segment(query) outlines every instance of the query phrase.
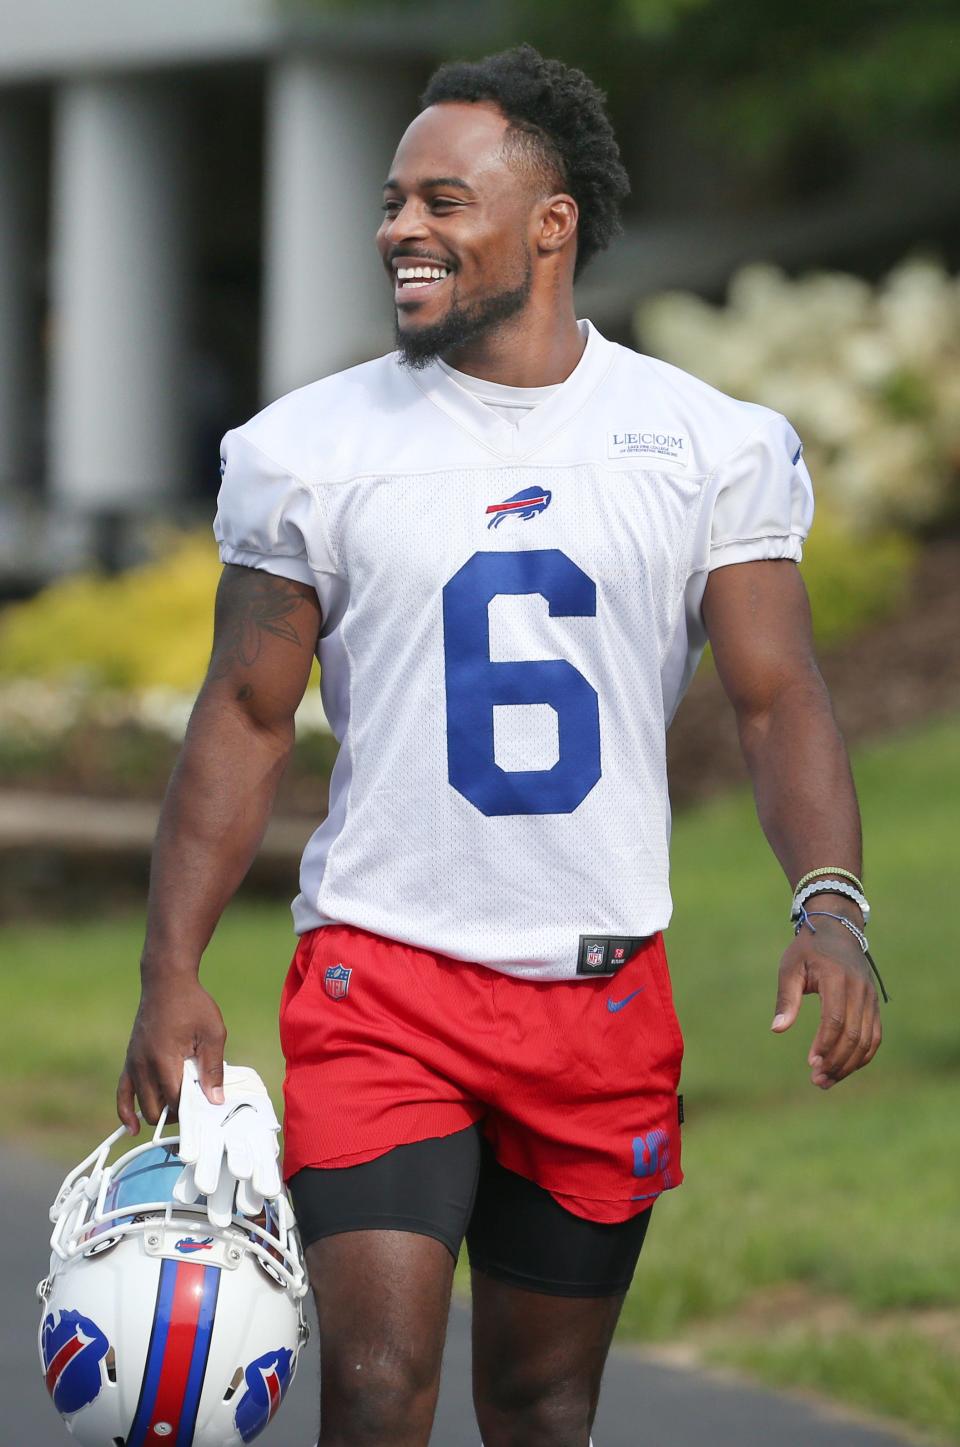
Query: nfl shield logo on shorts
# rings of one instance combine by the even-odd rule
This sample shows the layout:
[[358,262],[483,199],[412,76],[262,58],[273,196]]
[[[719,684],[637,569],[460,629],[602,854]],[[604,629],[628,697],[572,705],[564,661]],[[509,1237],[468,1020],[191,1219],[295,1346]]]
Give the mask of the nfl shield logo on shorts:
[[326,969],[324,980],[324,987],[327,994],[334,999],[343,999],[348,992],[352,969],[346,968],[339,963]]
[[597,943],[588,945],[586,953],[586,963],[589,968],[598,968],[602,966],[604,962],[604,948],[602,944]]

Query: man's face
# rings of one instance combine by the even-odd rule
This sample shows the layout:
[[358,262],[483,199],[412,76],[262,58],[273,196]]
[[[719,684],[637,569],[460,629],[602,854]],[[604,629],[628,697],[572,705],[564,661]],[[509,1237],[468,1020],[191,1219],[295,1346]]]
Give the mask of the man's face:
[[384,218],[377,235],[379,251],[394,286],[397,344],[406,363],[418,368],[446,351],[454,351],[488,333],[521,311],[529,298],[532,280],[530,226],[534,199],[529,178],[509,165],[502,154],[507,122],[494,105],[483,103],[444,103],[430,107],[413,121],[400,142],[384,192]]

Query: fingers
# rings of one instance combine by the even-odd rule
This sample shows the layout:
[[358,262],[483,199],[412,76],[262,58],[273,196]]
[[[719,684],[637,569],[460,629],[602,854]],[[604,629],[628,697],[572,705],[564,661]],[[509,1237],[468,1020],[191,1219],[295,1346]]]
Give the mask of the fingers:
[[777,1010],[772,1027],[778,1034],[789,1028],[796,1018],[804,993],[819,993],[821,1001],[820,1023],[808,1054],[812,1084],[826,1090],[872,1061],[883,1037],[878,996],[865,959],[842,925],[831,930],[822,921],[814,939],[799,933],[784,954],[780,967]]
[[224,1104],[223,1082],[224,1070],[223,1054],[225,1042],[225,1030],[217,1035],[206,1038],[198,1044],[196,1055],[197,1071],[199,1082],[204,1093],[213,1104]]
[[155,1126],[165,1108],[171,1118],[175,1118],[180,1089],[180,1067],[182,1062],[164,1060],[152,1061],[141,1059],[131,1046],[117,1089],[117,1111],[120,1118],[133,1135],[139,1131],[134,1102],[138,1100],[144,1120]]
[[211,1197],[230,1173],[222,1169],[223,1161],[222,1143],[215,1128],[203,1133],[194,1166],[194,1178],[199,1194]]
[[248,1179],[253,1175],[255,1160],[254,1150],[249,1135],[243,1130],[243,1122],[239,1120],[237,1130],[228,1126],[224,1128],[226,1163],[231,1174],[239,1180]]
[[873,1027],[862,1063],[864,1065],[870,1063],[875,1055],[882,1041],[882,1024],[878,1002],[875,1007]]
[[187,1164],[178,1177],[173,1189],[173,1198],[182,1204],[191,1205],[197,1201],[201,1193],[196,1186],[193,1165]]
[[117,1108],[120,1118],[132,1134],[137,1134],[140,1128],[133,1100],[138,1100],[143,1118],[151,1125],[155,1125],[167,1103],[162,1090],[151,1072],[128,1056],[128,1061],[121,1075],[117,1093]]
[[853,1073],[865,1063],[866,1053],[872,1041],[875,1018],[878,1014],[878,1006],[871,982],[864,980],[849,983],[847,995],[847,1016],[843,1033],[829,1065],[829,1073],[835,1082]]
[[267,1198],[278,1197],[282,1190],[282,1182],[277,1158],[278,1154],[278,1149],[274,1141],[274,1154],[273,1159],[268,1160],[263,1156],[259,1156],[255,1161],[251,1181],[253,1188],[261,1195]]
[[183,1060],[178,1057],[165,1057],[156,1061],[154,1067],[156,1080],[155,1113],[147,1117],[153,1124],[157,1121],[163,1110],[167,1110],[169,1119],[174,1120],[178,1118],[178,1107],[182,1084]]
[[250,1180],[242,1179],[237,1182],[237,1210],[239,1214],[252,1218],[258,1217],[264,1209],[264,1195],[255,1188]]
[[207,1195],[207,1214],[212,1224],[219,1227],[224,1227],[230,1224],[232,1218],[234,1193],[237,1183],[229,1172],[223,1171],[215,1191]]
[[785,963],[780,966],[778,991],[775,1008],[775,1013],[771,1029],[778,1033],[782,1033],[791,1027],[798,1015],[804,994],[805,974],[801,964],[793,962]]
[[124,1068],[119,1079],[116,1095],[116,1106],[118,1117],[132,1135],[137,1135],[140,1130],[140,1122],[135,1108],[133,1083],[128,1071]]
[[846,1019],[846,983],[842,969],[819,970],[818,992],[821,999],[821,1015],[820,1024],[808,1054],[808,1062],[815,1070],[829,1060],[843,1031]]
[[200,1114],[196,1108],[199,1103],[200,1091],[196,1062],[193,1058],[189,1058],[184,1061],[178,1109],[179,1131],[178,1153],[181,1159],[189,1164],[195,1164],[199,1158],[202,1140]]
[[821,1025],[810,1051],[809,1062],[811,1066],[813,1083],[823,1089],[828,1089],[869,1062],[879,1047],[882,1032],[877,998],[871,982],[863,977],[835,976],[821,984],[822,1013]]

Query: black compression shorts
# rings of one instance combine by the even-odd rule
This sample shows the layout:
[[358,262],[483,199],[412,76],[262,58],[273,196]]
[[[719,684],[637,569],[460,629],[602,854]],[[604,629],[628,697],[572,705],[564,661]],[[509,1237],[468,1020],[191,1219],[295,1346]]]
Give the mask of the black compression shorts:
[[430,1236],[442,1242],[456,1259],[465,1236],[472,1267],[488,1276],[531,1291],[567,1297],[622,1296],[630,1285],[647,1229],[652,1207],[616,1225],[592,1222],[568,1212],[545,1189],[500,1165],[476,1124],[448,1136],[398,1146],[373,1160],[353,1167],[301,1169],[289,1183],[304,1248],[327,1236],[358,1230],[402,1230]]

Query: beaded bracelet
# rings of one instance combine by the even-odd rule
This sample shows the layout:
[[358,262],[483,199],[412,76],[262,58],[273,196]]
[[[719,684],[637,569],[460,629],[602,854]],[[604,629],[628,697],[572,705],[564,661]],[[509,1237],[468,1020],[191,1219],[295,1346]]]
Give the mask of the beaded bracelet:
[[865,924],[870,920],[870,906],[865,896],[860,890],[840,879],[820,878],[795,893],[791,910],[791,920],[796,919],[806,901],[815,895],[826,893],[843,895],[854,901],[861,910]]
[[839,877],[847,880],[859,889],[862,894],[864,891],[862,881],[853,873],[839,866],[825,866],[810,871],[801,878],[796,885],[793,892],[795,897],[804,886],[815,878],[826,875]]
[[801,906],[799,916],[796,921],[794,935],[798,935],[804,924],[815,934],[817,929],[811,922],[811,917],[828,917],[840,923],[855,936],[878,982],[884,1003],[889,1003],[889,997],[881,977],[870,952],[866,935],[851,921],[844,916],[825,911],[815,911],[809,912]]

